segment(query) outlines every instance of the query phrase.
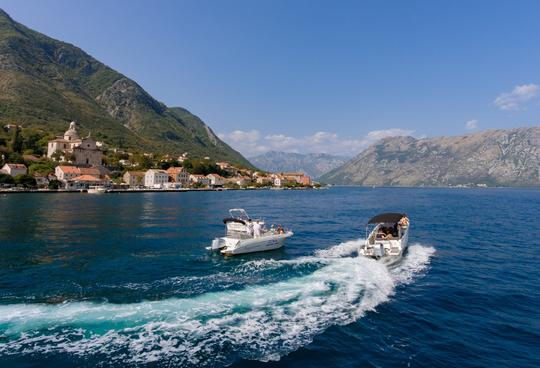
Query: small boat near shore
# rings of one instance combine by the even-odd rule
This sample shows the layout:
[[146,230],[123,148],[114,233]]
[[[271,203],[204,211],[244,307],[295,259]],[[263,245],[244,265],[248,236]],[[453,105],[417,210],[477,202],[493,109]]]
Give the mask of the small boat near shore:
[[226,236],[217,238],[213,240],[210,249],[215,251],[219,250],[222,254],[227,256],[257,252],[272,250],[280,248],[284,245],[285,240],[293,235],[292,231],[282,229],[280,225],[276,228],[272,227],[267,229],[263,220],[252,220],[244,209],[229,209],[230,217],[225,218],[223,221],[226,227]]
[[410,225],[407,215],[403,213],[382,213],[371,218],[366,225],[366,239],[364,244],[360,246],[359,253],[360,255],[379,260],[382,260],[386,263],[391,264],[400,260],[407,248],[408,244],[408,237]]
[[88,190],[87,191],[88,194],[102,194],[107,193],[107,188],[106,188],[103,186],[90,186]]

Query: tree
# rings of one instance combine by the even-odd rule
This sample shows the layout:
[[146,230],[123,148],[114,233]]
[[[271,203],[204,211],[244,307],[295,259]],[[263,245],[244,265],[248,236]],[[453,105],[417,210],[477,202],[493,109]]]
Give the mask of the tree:
[[14,178],[8,174],[0,173],[0,184],[15,184]]
[[15,176],[14,180],[16,185],[21,185],[26,188],[33,188],[37,187],[37,185],[36,181],[32,176],[25,174],[22,174]]
[[37,173],[42,175],[46,175],[54,172],[55,164],[52,162],[48,161],[46,162],[42,162],[31,164],[28,169],[30,175],[31,174]]
[[9,147],[12,152],[16,152],[20,153],[22,151],[23,145],[23,139],[21,135],[20,130],[21,129],[17,128],[13,130],[12,135],[10,141]]
[[52,190],[56,190],[60,188],[62,186],[62,182],[58,180],[54,179],[49,181],[48,188]]

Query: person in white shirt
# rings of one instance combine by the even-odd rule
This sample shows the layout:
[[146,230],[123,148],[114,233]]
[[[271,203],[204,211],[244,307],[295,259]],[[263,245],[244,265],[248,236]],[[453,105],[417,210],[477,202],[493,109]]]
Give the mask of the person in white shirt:
[[254,226],[251,220],[248,220],[247,228],[250,235],[251,236],[255,235],[254,234]]
[[253,225],[253,233],[255,238],[260,237],[261,235],[261,226],[259,222],[257,220]]

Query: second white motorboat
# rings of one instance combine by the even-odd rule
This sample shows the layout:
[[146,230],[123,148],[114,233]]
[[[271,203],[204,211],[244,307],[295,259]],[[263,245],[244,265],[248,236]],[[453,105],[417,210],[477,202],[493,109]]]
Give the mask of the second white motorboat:
[[211,248],[213,250],[219,250],[224,255],[234,255],[265,251],[281,248],[287,238],[293,235],[292,231],[282,229],[282,227],[267,229],[263,220],[252,220],[244,209],[229,209],[230,217],[223,219],[226,227],[226,236],[214,239]]

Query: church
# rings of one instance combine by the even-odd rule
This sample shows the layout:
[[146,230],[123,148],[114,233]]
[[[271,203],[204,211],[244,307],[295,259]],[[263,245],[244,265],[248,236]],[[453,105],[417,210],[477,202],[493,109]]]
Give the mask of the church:
[[63,137],[58,137],[48,143],[47,157],[52,158],[55,153],[58,152],[65,157],[70,154],[73,159],[73,163],[77,165],[88,165],[95,166],[102,165],[102,160],[103,154],[99,147],[97,147],[96,142],[89,136],[85,138],[79,138],[77,131],[77,127],[75,122],[71,122],[67,131],[65,132]]

